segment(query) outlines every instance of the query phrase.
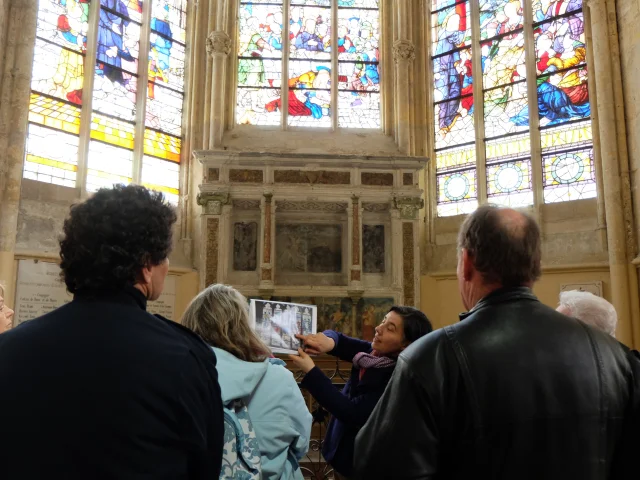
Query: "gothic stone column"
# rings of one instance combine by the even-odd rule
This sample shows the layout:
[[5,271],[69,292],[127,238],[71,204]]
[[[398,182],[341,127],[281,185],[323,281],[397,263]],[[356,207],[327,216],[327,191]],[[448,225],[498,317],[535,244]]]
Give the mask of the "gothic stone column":
[[213,31],[208,35],[206,47],[208,53],[212,58],[211,108],[210,106],[211,116],[209,139],[209,149],[221,146],[224,129],[224,113],[227,102],[226,88],[225,84],[227,59],[231,49],[231,40],[225,31]]

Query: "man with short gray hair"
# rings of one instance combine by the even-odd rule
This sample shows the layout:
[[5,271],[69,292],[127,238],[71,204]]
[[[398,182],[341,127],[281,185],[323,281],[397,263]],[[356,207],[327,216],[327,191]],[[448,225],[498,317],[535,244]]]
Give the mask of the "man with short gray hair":
[[617,314],[613,305],[603,298],[597,296],[589,292],[575,290],[561,292],[559,300],[559,305],[556,310],[564,315],[575,318],[600,330],[614,337],[617,323]]
[[564,315],[541,303],[530,289],[541,274],[541,243],[539,226],[529,215],[510,209],[483,205],[465,219],[459,233],[457,277],[462,301],[468,312],[460,316],[461,322],[436,331],[414,342],[399,355],[393,376],[370,418],[357,437],[354,457],[356,478],[400,480],[417,479],[565,480],[569,479],[594,480],[627,478],[640,447],[637,431],[640,408],[640,369],[632,353],[613,338]]

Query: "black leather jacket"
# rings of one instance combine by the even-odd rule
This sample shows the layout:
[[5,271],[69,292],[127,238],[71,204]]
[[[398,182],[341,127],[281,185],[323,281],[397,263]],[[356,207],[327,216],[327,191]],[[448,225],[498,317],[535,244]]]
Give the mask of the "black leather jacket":
[[638,470],[625,472],[628,465],[640,455],[638,425],[640,364],[631,352],[614,339],[573,319],[569,319],[539,302],[529,289],[523,287],[495,291],[477,304],[458,324],[437,331],[415,342],[400,356],[394,375],[377,407],[356,439],[355,466],[357,478],[378,479],[407,479],[602,480],[614,478],[637,478]]

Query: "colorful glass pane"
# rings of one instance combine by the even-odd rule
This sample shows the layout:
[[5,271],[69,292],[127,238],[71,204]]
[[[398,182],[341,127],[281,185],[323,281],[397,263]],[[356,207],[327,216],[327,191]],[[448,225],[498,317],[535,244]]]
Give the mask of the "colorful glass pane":
[[380,34],[379,15],[379,10],[338,9],[338,56],[340,60],[378,61],[379,57],[379,45],[378,43]]
[[271,4],[265,5],[250,3],[244,3],[240,5],[239,20],[238,55],[242,57],[253,58],[259,57],[266,58],[282,58],[282,28],[283,16],[281,4]]
[[290,11],[290,56],[293,58],[300,58],[322,60],[328,60],[331,56],[331,8],[324,8],[304,6],[291,6]]
[[137,77],[126,72],[110,70],[105,70],[101,68],[102,64],[96,66],[94,78],[94,86],[92,106],[94,110],[129,121],[134,121],[136,114],[136,101]]
[[467,146],[454,148],[436,152],[436,168],[439,173],[449,170],[458,169],[475,165],[476,161],[476,156],[475,147],[472,145],[471,147]]
[[282,72],[281,74],[282,62],[278,60],[247,59],[240,59],[238,70],[238,86],[257,87],[280,87],[282,79]]
[[63,2],[59,0],[40,0],[39,4],[36,36],[39,38],[66,48],[81,52],[86,51],[86,36],[88,29],[89,0],[67,0]]
[[169,41],[164,37],[151,31],[150,38],[150,47],[148,72],[149,84],[159,82],[172,88],[179,91],[183,91],[184,87],[185,47],[179,43]]
[[515,81],[524,80],[526,76],[524,41],[524,34],[521,32],[501,37],[497,39],[481,43],[482,58],[481,63],[483,71],[483,88],[488,89],[508,84]]
[[338,94],[338,126],[342,128],[355,128],[380,129],[380,93],[354,92],[346,92],[340,91]]
[[583,13],[572,16],[565,17],[544,23],[535,28],[534,34],[537,74],[552,73],[559,70],[583,65],[586,61],[586,42]]
[[380,92],[380,82],[379,65],[375,63],[343,62],[339,62],[339,82],[338,86],[341,91],[359,91]]
[[152,16],[150,25],[152,33],[156,33],[162,36],[172,44],[178,42],[184,45],[186,41],[187,9],[187,0],[153,0],[152,5]]
[[543,175],[544,197],[545,203],[549,203],[590,198],[594,198],[596,194],[595,174],[592,148],[568,151],[543,156]]
[[141,176],[141,183],[146,187],[163,193],[166,199],[173,205],[177,205],[179,200],[179,183],[180,167],[178,163],[169,162],[146,156],[144,156],[143,160]]
[[479,4],[480,26],[480,33],[481,39],[488,39],[514,31],[522,28],[524,14],[522,0],[480,0]]
[[93,140],[89,142],[89,148],[87,178],[87,191],[95,191],[101,188],[110,188],[115,184],[121,183],[126,184],[131,182],[133,163],[133,152],[129,150],[117,147]]
[[558,127],[550,127],[541,129],[540,133],[541,139],[541,146],[544,153],[556,149],[562,149],[566,150],[568,146],[580,146],[589,145],[593,139],[591,121],[582,121],[573,123],[566,123]]
[[314,6],[331,7],[332,1],[333,0],[291,0],[290,3],[291,5]]
[[522,135],[514,135],[487,141],[486,144],[486,162],[489,163],[503,162],[509,160],[519,159],[530,156],[531,148],[529,133]]
[[471,41],[470,16],[470,4],[467,2],[463,2],[444,9],[433,15],[433,27],[432,31],[433,51],[434,56],[442,55],[464,46],[469,45]]
[[124,18],[133,20],[136,22],[140,23],[142,19],[142,14],[143,0],[100,0],[100,3],[104,10],[110,13],[116,13]]
[[379,0],[338,0],[338,7],[361,8],[379,9]]
[[79,138],[75,135],[72,135],[34,124],[29,124],[26,147],[26,156],[24,166],[24,178],[71,187],[75,187]]
[[[238,124],[247,125],[280,125],[281,121],[281,115],[280,111],[282,107],[281,96],[281,90],[273,88],[238,88],[237,93],[236,116],[236,120]],[[289,91],[289,99],[295,92]]]
[[588,118],[591,112],[588,91],[586,68],[563,71],[552,75],[546,75],[539,78],[537,87],[538,107],[541,127],[557,125],[568,121]]
[[175,136],[181,136],[183,97],[181,93],[175,91],[156,84],[153,90],[153,96],[149,95],[147,99],[145,125],[151,128],[156,129]]
[[464,214],[473,211],[477,206],[476,173],[476,169],[468,169],[470,170],[458,171],[437,176],[437,189],[438,203],[437,210],[439,216],[446,216]]
[[532,6],[534,22],[541,22],[557,16],[576,11],[581,9],[583,5],[583,0],[533,0]]
[[31,82],[32,90],[80,105],[82,101],[82,94],[84,75],[84,56],[78,53],[44,41],[36,38],[34,54],[33,72]]
[[135,128],[133,123],[127,122],[117,119],[94,113],[92,116],[91,131],[91,138],[106,143],[133,150],[134,146],[134,133]]
[[[435,12],[444,8],[449,7],[455,4],[456,3],[461,3],[461,1],[459,0],[431,0],[431,2],[432,6],[430,11]],[[462,0],[462,2],[466,2],[468,0]]]
[[527,86],[526,82],[522,82],[490,90],[484,93],[485,138],[491,138],[511,133],[526,131],[529,127],[528,107],[526,90]]
[[169,135],[149,129],[145,129],[144,140],[144,153],[148,155],[173,162],[179,163],[181,159],[180,157],[181,149],[181,139],[177,137]]
[[123,76],[123,72],[135,74],[137,70],[141,25],[127,17],[130,17],[129,10],[134,8],[133,4],[138,2],[130,2],[126,5],[122,0],[101,0],[103,6],[100,10],[97,43],[97,55],[96,60],[107,77],[117,81]]
[[473,95],[440,103],[434,106],[436,141],[436,149],[440,149],[474,142],[475,138],[474,122],[472,113],[473,107]]
[[288,111],[289,115],[289,125],[296,126],[331,126],[331,64],[292,59],[289,63],[289,86],[290,90]]
[[79,134],[80,120],[81,109],[69,103],[32,93],[30,99],[29,118],[29,122],[34,123],[77,135]]
[[527,159],[517,161],[491,165],[488,165],[486,170],[487,180],[487,195],[490,203],[498,204],[511,207],[522,207],[533,204],[533,196],[531,176],[531,159]]

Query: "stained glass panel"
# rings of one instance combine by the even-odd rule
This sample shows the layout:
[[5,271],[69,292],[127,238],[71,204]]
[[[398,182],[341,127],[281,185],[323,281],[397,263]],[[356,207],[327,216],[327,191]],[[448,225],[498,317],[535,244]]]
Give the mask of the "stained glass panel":
[[82,103],[82,95],[84,68],[84,56],[75,52],[41,40],[36,39],[31,87],[35,91],[69,101],[78,105]]
[[93,103],[92,102],[93,109],[105,114],[118,117],[130,121],[134,121],[136,113],[136,102],[137,76],[118,70],[105,70],[101,68],[102,64],[96,65],[94,80]]
[[338,0],[338,7],[366,8],[377,9],[379,8],[379,0]]
[[436,149],[439,149],[472,142],[475,142],[475,134],[473,117],[472,113],[473,101],[473,96],[467,96],[461,98],[437,104],[434,107],[436,139]]
[[180,163],[181,143],[181,139],[177,137],[169,135],[149,129],[145,129],[144,140],[144,153],[148,155],[173,162]]
[[289,100],[289,126],[304,126],[327,127],[331,126],[331,64],[291,59],[289,65],[289,85],[290,89]]
[[148,73],[149,83],[152,84],[159,82],[168,86],[176,90],[183,91],[184,85],[185,47],[177,42],[169,42],[166,38],[151,32],[150,37],[150,47]]
[[556,71],[581,65],[586,62],[586,43],[583,14],[580,13],[574,16],[565,17],[541,24],[534,31],[535,50],[538,74],[551,73]]
[[75,135],[72,135],[34,124],[29,124],[26,147],[26,156],[24,166],[24,178],[71,187],[75,187],[79,138]]
[[291,0],[290,3],[291,5],[314,6],[330,7],[332,3],[332,0]]
[[504,162],[506,160],[521,159],[525,157],[529,157],[531,152],[529,133],[522,135],[514,135],[487,141],[486,144],[486,163]]
[[593,159],[593,148],[586,148],[547,155],[543,155],[543,174],[544,196],[545,203],[549,203],[590,198],[594,198],[596,194],[595,173]]
[[376,129],[380,128],[380,93],[352,92],[341,92],[338,93],[338,110],[339,114],[338,123],[338,127],[351,128],[357,128]]
[[[280,111],[282,107],[281,96],[281,90],[272,88],[257,89],[247,88],[238,88],[237,93],[236,120],[238,124],[249,125],[280,125],[281,121],[281,116]],[[288,98],[295,94],[291,91]]]
[[444,9],[433,15],[433,26],[432,30],[433,52],[434,56],[441,55],[456,49],[470,44],[471,40],[470,17],[470,7],[468,2],[463,2]]
[[[431,11],[434,12],[443,8],[453,6],[456,2],[460,2],[460,0],[431,0],[432,6]],[[464,0],[462,1],[466,1],[468,0]]]
[[135,128],[133,123],[127,122],[95,113],[92,115],[91,134],[91,138],[96,140],[132,150],[134,147],[134,132]]
[[458,171],[437,176],[437,189],[438,203],[437,210],[439,216],[446,216],[464,214],[473,211],[477,206],[476,173],[475,169]]
[[380,92],[380,77],[378,64],[348,62],[339,62],[339,90]]
[[183,96],[181,93],[175,91],[156,84],[154,90],[154,96],[147,99],[145,125],[148,127],[162,131],[175,136],[181,136]]
[[487,194],[489,202],[492,203],[512,207],[522,207],[533,204],[533,196],[531,176],[531,163],[530,159],[519,160],[519,161],[488,165],[486,170],[487,180]]
[[578,146],[590,144],[593,139],[591,121],[583,121],[572,123],[566,123],[559,127],[542,128],[540,132],[541,138],[541,146],[544,153],[550,149],[562,149],[566,150],[567,146]]
[[534,22],[539,22],[574,11],[576,11],[582,8],[583,0],[533,0],[532,6]]
[[591,112],[588,91],[586,68],[570,70],[547,76],[539,77],[537,89],[538,101],[538,107],[541,126],[547,126],[558,125],[568,121],[588,118]]
[[173,205],[177,205],[179,198],[179,180],[180,166],[176,163],[160,160],[152,157],[144,156],[142,165],[141,182],[146,187],[163,193],[166,199]]
[[290,54],[292,58],[300,58],[320,60],[330,60],[331,52],[331,8],[323,8],[303,6],[291,6],[290,11]]
[[180,42],[183,46],[186,42],[187,8],[187,0],[153,0],[152,5],[152,16],[150,25],[152,33],[156,33],[171,41],[168,48],[175,42]]
[[479,4],[480,16],[480,31],[481,39],[486,39],[491,38],[521,29],[523,25],[523,5],[521,0],[480,0]]
[[34,123],[77,135],[79,134],[80,120],[80,108],[68,103],[33,93],[32,92],[30,99],[29,118],[29,122]]
[[526,81],[484,92],[484,106],[485,134],[486,138],[491,138],[511,133],[519,132],[528,130],[529,124],[527,97],[527,88]]
[[88,29],[89,0],[68,0],[64,1],[56,0],[40,0],[39,5],[36,36],[40,38],[63,47],[77,51],[82,53],[86,48],[86,37]]
[[282,75],[281,69],[282,65],[281,60],[245,59],[240,59],[238,73],[238,86],[257,87],[280,87]]
[[255,57],[278,58],[282,57],[282,28],[283,16],[281,4],[267,4],[263,5],[251,3],[244,3],[240,5],[239,22],[238,55],[242,57],[255,58]]
[[100,3],[104,10],[111,11],[108,13],[116,13],[123,17],[133,20],[140,23],[142,19],[142,12],[143,0],[100,0]]
[[338,9],[338,51],[339,60],[377,61],[379,58],[379,46],[378,42],[380,26],[379,25],[379,10]]
[[[122,71],[135,74],[137,70],[141,26],[137,17],[137,1],[130,1],[126,3],[122,0],[100,0],[103,6],[100,10],[100,14],[98,26],[97,49],[97,63],[101,64],[104,75],[116,81],[122,76]],[[137,18],[138,21],[132,21],[131,18]]]
[[87,191],[95,191],[101,188],[110,188],[115,184],[120,183],[127,184],[131,183],[132,178],[133,158],[133,152],[129,150],[117,147],[93,140],[91,140],[89,144],[88,166],[87,177]]
[[454,169],[457,170],[466,167],[474,166],[476,162],[476,156],[475,147],[472,145],[471,147],[467,146],[454,148],[436,152],[436,165],[438,173]]
[[508,84],[518,80],[522,80],[526,78],[525,54],[524,45],[524,37],[523,33],[518,33],[482,43],[481,45],[482,59],[481,63],[483,71],[483,87],[487,89]]

